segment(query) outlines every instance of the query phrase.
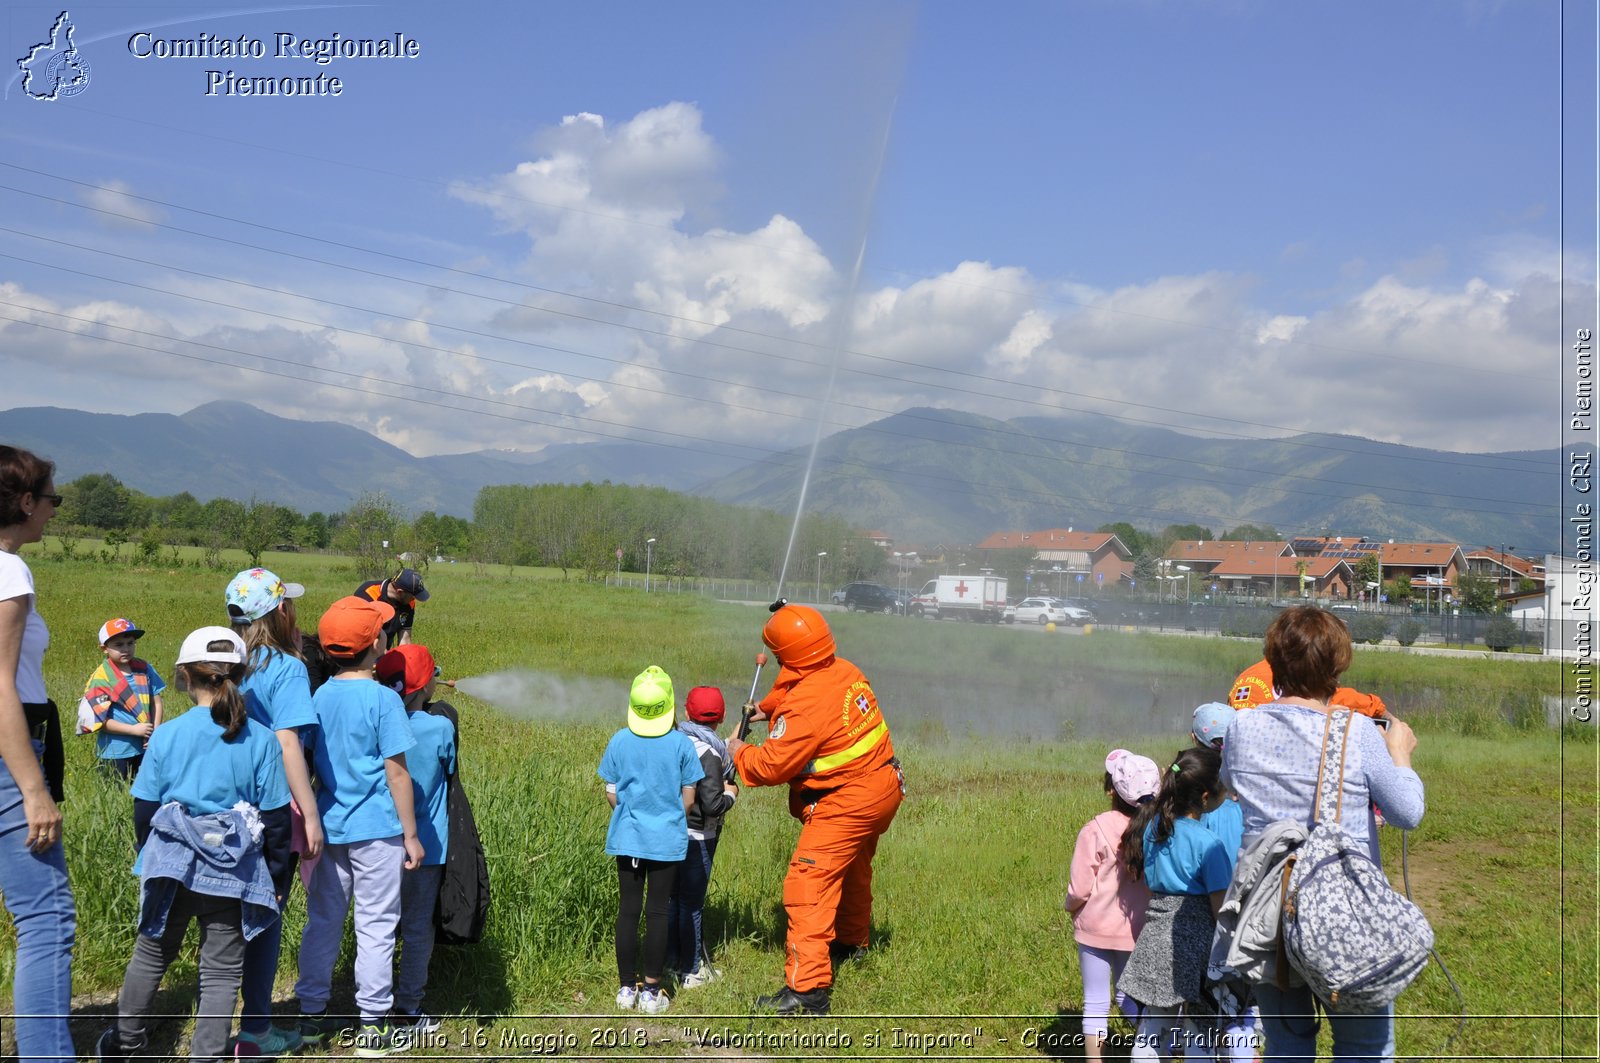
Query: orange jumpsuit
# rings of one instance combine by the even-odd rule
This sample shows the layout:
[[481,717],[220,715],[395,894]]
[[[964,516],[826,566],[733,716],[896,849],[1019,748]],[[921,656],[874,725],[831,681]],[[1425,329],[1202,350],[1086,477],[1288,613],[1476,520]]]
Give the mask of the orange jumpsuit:
[[[1236,678],[1230,692],[1229,703],[1237,710],[1250,709],[1276,700],[1271,669],[1266,661],[1262,660],[1249,667]],[[1348,687],[1338,687],[1330,700],[1330,704],[1345,707],[1372,718],[1381,718],[1387,715],[1386,706],[1379,696],[1364,693]]]
[[818,667],[798,670],[783,667],[760,708],[769,716],[769,734],[762,746],[743,745],[734,756],[735,767],[748,786],[790,784],[789,811],[802,825],[784,883],[783,899],[788,925],[784,980],[798,993],[832,985],[829,944],[867,945],[872,903],[872,863],[879,836],[887,830],[903,798],[903,782],[886,725],[869,682],[854,664],[835,656]]

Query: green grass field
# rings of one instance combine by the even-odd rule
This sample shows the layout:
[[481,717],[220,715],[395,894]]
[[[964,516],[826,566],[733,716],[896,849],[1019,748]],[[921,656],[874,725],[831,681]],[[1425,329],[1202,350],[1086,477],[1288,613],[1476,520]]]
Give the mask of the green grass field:
[[[650,662],[666,667],[679,688],[716,683],[735,704],[749,688],[764,610],[562,581],[555,572],[452,565],[426,574],[434,598],[418,608],[417,634],[453,678],[523,671],[547,676],[527,702],[496,707],[461,695],[464,776],[489,853],[496,898],[488,941],[435,953],[429,1008],[451,1016],[431,1054],[681,1055],[1074,1055],[1081,987],[1062,895],[1075,832],[1101,806],[1100,761],[1114,744],[1165,757],[1187,737],[1173,706],[1219,695],[1259,648],[1243,641],[1099,633],[1084,636],[841,614],[832,617],[843,652],[873,676],[908,772],[909,797],[877,857],[874,952],[838,978],[834,1018],[807,1023],[748,1017],[750,999],[780,984],[784,925],[778,890],[796,830],[777,791],[749,791],[727,823],[708,902],[709,933],[724,980],[678,996],[664,1017],[612,1016],[615,874],[602,846],[608,810],[594,769],[607,736],[623,723],[623,683]],[[1428,818],[1409,840],[1409,879],[1472,1015],[1451,1056],[1595,1058],[1597,751],[1592,730],[1547,728],[1541,698],[1559,691],[1559,665],[1360,652],[1346,681],[1404,705],[1421,738],[1415,762],[1428,788]],[[51,639],[46,681],[66,711],[98,658],[93,632],[108,617],[127,614],[150,632],[140,649],[168,679],[179,640],[197,625],[222,622],[225,573],[191,567],[138,569],[59,559],[29,548]],[[127,792],[95,774],[91,740],[69,738],[68,857],[80,911],[75,984],[83,1002],[78,1044],[85,1048],[111,1006],[131,947],[136,901]],[[1400,1054],[1434,1057],[1462,1008],[1436,964],[1400,1000]],[[310,555],[272,555],[265,562],[286,579],[306,583],[302,627],[358,581],[346,560]],[[298,890],[288,912],[280,990],[291,986],[303,912]],[[174,1010],[191,1005],[194,969],[185,959],[168,978]],[[1400,881],[1400,836],[1385,831],[1385,867]],[[349,986],[349,940],[340,975]],[[169,713],[187,704],[172,692]]]

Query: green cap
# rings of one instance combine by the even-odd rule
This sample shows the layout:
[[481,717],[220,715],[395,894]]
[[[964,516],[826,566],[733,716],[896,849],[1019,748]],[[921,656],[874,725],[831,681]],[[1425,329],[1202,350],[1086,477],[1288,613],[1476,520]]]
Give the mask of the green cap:
[[630,692],[628,716],[628,726],[634,733],[643,737],[659,737],[671,730],[674,724],[674,697],[671,679],[659,666],[651,665],[634,679]]

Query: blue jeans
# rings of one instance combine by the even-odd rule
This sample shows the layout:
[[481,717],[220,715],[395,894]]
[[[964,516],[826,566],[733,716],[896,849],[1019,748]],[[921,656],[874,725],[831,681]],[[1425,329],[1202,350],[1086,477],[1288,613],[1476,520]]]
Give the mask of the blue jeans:
[[669,942],[668,953],[675,956],[680,973],[686,975],[699,970],[704,954],[702,939],[704,907],[717,844],[717,838],[701,840],[689,838],[687,855],[679,865],[668,914]]
[[0,890],[13,921],[17,940],[13,986],[13,1005],[19,1056],[37,1061],[76,1061],[68,1020],[71,1007],[71,964],[76,925],[75,908],[67,873],[63,846],[59,841],[44,853],[29,852],[26,843],[28,828],[20,792],[8,768],[0,760]]
[[[1317,1017],[1316,1002],[1310,990],[1304,987],[1281,990],[1269,982],[1255,986],[1255,1001],[1260,1010],[1266,1041],[1263,1063],[1286,1061],[1312,1060],[1316,1059]],[[1376,1012],[1360,1014],[1327,1012],[1326,1017],[1332,1035],[1334,1060],[1355,1063],[1379,1063],[1392,1055],[1393,1010],[1391,1006]]]
[[282,921],[281,917],[245,943],[243,956],[240,1025],[242,1031],[258,1035],[267,1033],[271,1025],[273,998],[281,951]]

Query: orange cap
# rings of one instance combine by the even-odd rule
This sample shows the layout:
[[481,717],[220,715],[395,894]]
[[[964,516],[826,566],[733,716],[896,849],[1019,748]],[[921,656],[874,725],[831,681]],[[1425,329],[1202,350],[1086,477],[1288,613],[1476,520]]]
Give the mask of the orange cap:
[[358,658],[369,649],[381,634],[385,625],[396,613],[387,603],[371,601],[351,596],[337,599],[322,616],[318,624],[318,636],[323,648],[330,656],[347,659]]
[[828,625],[818,610],[806,605],[786,604],[769,619],[762,632],[763,641],[785,667],[798,668],[820,663],[835,655],[836,645]]

